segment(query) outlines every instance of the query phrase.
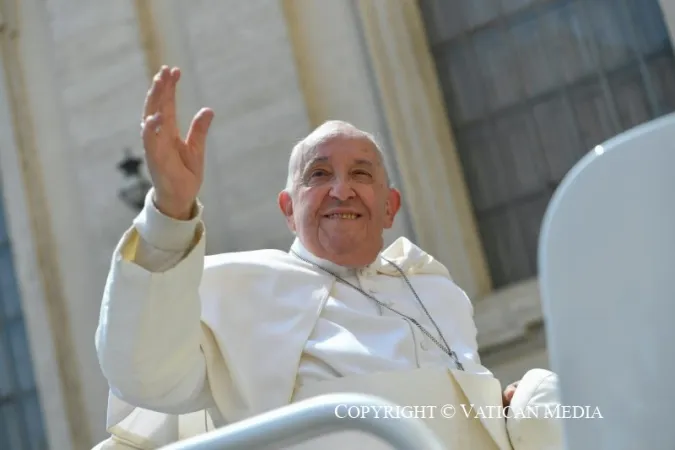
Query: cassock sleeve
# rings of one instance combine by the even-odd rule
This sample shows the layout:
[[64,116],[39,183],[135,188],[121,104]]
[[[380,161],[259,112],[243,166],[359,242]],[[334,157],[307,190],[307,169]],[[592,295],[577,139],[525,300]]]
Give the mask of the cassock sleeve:
[[206,363],[200,346],[204,338],[201,326],[201,305],[198,291],[204,267],[205,233],[201,218],[202,206],[196,203],[192,219],[188,221],[177,221],[163,215],[155,208],[150,190],[144,208],[134,222],[134,226],[125,233],[114,252],[104,292],[95,342],[100,365],[113,393],[121,399],[135,406],[171,414],[184,414],[214,406],[206,377]]

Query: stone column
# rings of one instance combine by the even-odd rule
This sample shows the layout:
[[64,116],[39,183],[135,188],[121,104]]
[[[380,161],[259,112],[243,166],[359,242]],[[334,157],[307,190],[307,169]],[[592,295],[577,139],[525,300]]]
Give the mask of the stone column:
[[415,234],[420,245],[435,255],[447,265],[457,283],[474,299],[491,291],[491,283],[462,171],[445,110],[433,63],[428,47],[417,1],[355,0],[354,4],[360,18],[364,37],[379,92],[384,116],[391,136],[392,146],[407,198],[407,205]]

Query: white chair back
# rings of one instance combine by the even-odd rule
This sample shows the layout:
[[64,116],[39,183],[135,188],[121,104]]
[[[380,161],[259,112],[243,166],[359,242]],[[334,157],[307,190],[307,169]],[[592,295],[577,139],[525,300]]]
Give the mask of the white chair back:
[[543,221],[539,244],[539,278],[551,366],[560,376],[561,401],[566,406],[589,406],[591,414],[597,406],[602,418],[564,420],[566,448],[570,450],[596,450],[675,449],[675,423],[673,419],[675,400],[675,216],[675,113],[640,126],[613,138],[584,157],[567,175],[552,198]]

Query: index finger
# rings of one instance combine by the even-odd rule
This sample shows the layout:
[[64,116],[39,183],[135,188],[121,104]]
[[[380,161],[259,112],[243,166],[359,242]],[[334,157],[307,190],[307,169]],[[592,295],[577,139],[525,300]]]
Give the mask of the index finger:
[[168,80],[169,70],[167,66],[163,66],[160,70],[153,78],[151,86],[146,95],[142,119],[143,123],[148,117],[157,113],[160,109],[162,96]]

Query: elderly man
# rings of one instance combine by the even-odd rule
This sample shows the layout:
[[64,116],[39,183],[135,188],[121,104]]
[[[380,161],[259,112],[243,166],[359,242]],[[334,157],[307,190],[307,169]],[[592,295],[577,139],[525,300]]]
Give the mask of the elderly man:
[[[439,262],[403,237],[383,250],[383,229],[391,227],[400,206],[400,193],[391,187],[380,149],[371,135],[343,122],[326,122],[295,146],[290,157],[287,187],[279,194],[278,205],[296,239],[289,251],[263,250],[205,257],[206,236],[197,195],[203,179],[205,141],[214,113],[206,108],[197,113],[184,140],[179,136],[175,112],[175,88],[181,71],[164,67],[155,77],[144,104],[142,136],[153,187],[142,211],[115,250],[102,304],[96,344],[102,370],[110,385],[108,428],[113,436],[99,448],[155,448],[186,436],[180,419],[206,410],[211,424],[217,427],[306,398],[328,392],[355,391],[377,395],[403,405],[462,404],[478,407],[502,405],[502,388],[480,363],[470,301]],[[424,417],[449,449],[512,449],[502,416],[491,419],[476,411],[476,417]],[[509,387],[503,398],[507,402],[522,390]],[[327,448],[327,439],[309,444]],[[335,449],[347,445],[336,436]],[[361,446],[363,437],[348,437]]]

